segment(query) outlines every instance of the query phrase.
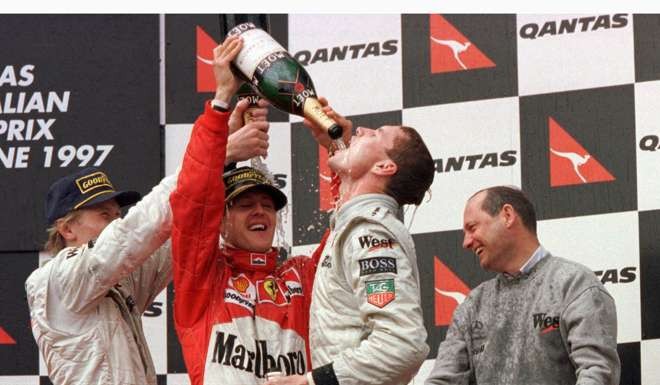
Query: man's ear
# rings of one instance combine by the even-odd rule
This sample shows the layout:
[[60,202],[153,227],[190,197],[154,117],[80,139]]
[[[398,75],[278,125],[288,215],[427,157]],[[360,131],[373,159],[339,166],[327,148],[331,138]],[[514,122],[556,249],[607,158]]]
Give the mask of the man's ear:
[[[220,234],[224,240],[225,239],[227,238],[228,225],[226,220],[221,221]],[[224,214],[223,218],[228,218],[228,209],[229,208],[225,207]]]
[[72,228],[70,221],[59,221],[56,225],[58,233],[63,237],[65,241],[70,242],[75,242],[76,238],[76,235]]
[[511,228],[517,219],[517,213],[511,204],[504,204],[501,210],[500,214],[503,218],[505,222],[505,224],[507,228]]
[[372,168],[372,173],[373,171],[376,175],[383,176],[389,176],[393,175],[398,171],[398,167],[395,162],[390,159],[387,159],[376,162]]

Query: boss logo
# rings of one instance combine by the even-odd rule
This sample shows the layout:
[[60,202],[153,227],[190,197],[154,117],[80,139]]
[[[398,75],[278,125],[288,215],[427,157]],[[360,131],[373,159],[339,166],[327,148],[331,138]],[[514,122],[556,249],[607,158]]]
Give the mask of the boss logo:
[[380,273],[397,273],[397,268],[396,259],[392,257],[372,257],[374,258],[361,259],[359,260],[360,270],[360,276],[375,274]]

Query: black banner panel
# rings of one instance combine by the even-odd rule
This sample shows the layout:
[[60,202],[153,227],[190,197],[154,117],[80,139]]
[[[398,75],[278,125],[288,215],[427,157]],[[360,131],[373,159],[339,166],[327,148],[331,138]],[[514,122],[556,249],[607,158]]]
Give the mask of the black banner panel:
[[137,190],[144,193],[159,180],[161,172],[161,137],[159,123],[159,76],[158,15],[24,15],[0,16],[0,26],[2,61],[0,65],[0,192],[0,250],[37,250],[45,238],[44,199],[48,188],[55,179],[84,167],[96,166],[106,171],[116,188]]
[[404,107],[408,108],[499,97],[516,96],[518,91],[517,65],[516,58],[516,15],[402,15],[403,65],[403,93]]
[[520,125],[521,155],[524,160],[521,167],[522,187],[536,204],[538,219],[547,219],[637,210],[635,128],[635,108],[634,89],[632,85],[620,86],[520,97]]

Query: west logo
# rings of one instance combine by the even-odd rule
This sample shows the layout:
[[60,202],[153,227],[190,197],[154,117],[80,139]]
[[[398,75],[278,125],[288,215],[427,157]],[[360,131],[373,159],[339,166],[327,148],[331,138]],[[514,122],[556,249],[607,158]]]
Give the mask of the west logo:
[[372,42],[327,48],[320,48],[313,52],[306,50],[302,50],[294,54],[294,58],[305,66],[319,62],[324,62],[341,61],[349,59],[353,60],[373,56],[387,56],[395,54],[398,49],[398,40],[388,40],[383,42]]
[[374,258],[359,259],[360,272],[360,276],[375,274],[380,273],[397,273],[397,268],[396,259],[392,257],[372,257]]
[[546,36],[552,36],[580,32],[595,31],[600,29],[621,28],[627,26],[628,22],[628,14],[616,14],[612,16],[608,15],[602,15],[597,17],[593,16],[545,22],[541,27],[539,24],[533,23],[526,24],[520,28],[520,37],[526,39],[534,39]]
[[215,91],[215,79],[213,73],[213,50],[218,44],[215,40],[206,33],[200,26],[196,26],[196,51],[197,91],[198,93]]
[[560,323],[560,316],[548,316],[547,313],[534,313],[533,316],[533,324],[535,329],[541,329],[541,334],[545,334],[554,330],[559,329]]
[[548,122],[549,127],[550,186],[555,187],[570,185],[612,181],[616,179],[588,152],[572,137],[550,116]]
[[481,169],[487,167],[502,167],[515,165],[517,158],[517,151],[513,150],[508,150],[501,153],[492,152],[494,153],[467,155],[463,155],[456,157],[450,157],[443,159],[436,159],[434,160],[436,172],[439,173],[455,171],[461,171],[465,169],[471,170],[476,168]]
[[463,302],[471,289],[459,278],[436,256],[434,259],[434,278],[435,300],[435,326],[446,326],[450,325],[453,313],[457,306]]
[[392,249],[395,241],[391,239],[377,239],[370,235],[366,235],[358,238],[359,244],[362,249],[367,248],[371,251],[382,248],[387,248]]
[[219,331],[217,331],[214,337],[214,345],[211,363],[228,366],[248,372],[253,373],[259,378],[263,378],[267,370],[272,367],[279,367],[287,375],[297,374],[302,375],[306,372],[305,358],[304,354],[301,350],[288,352],[274,356],[268,353],[268,348],[267,341],[263,340],[255,340],[256,351],[250,351],[243,345],[237,342],[237,336]]
[[430,15],[430,62],[431,73],[441,73],[495,67],[495,63],[482,52],[457,29],[452,25],[443,17],[439,15]]
[[600,279],[603,284],[610,283],[614,284],[617,283],[628,283],[633,282],[636,278],[636,267],[625,267],[620,270],[616,269],[610,269],[606,270],[594,271],[595,275],[600,278]]

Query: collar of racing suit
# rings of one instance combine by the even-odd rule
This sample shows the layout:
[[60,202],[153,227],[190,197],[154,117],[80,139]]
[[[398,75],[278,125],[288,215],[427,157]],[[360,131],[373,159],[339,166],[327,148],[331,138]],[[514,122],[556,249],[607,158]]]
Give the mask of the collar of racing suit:
[[276,248],[271,248],[271,250],[265,253],[258,253],[245,250],[228,247],[224,247],[223,252],[226,256],[226,259],[229,264],[243,270],[270,272],[274,271],[277,264],[277,260],[279,253]]
[[332,229],[337,229],[341,228],[349,222],[356,218],[355,214],[373,206],[373,208],[368,215],[374,217],[380,217],[388,211],[394,214],[399,220],[403,222],[403,211],[394,198],[385,194],[370,193],[356,196],[352,198],[341,206],[330,218],[330,225]]

